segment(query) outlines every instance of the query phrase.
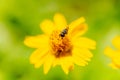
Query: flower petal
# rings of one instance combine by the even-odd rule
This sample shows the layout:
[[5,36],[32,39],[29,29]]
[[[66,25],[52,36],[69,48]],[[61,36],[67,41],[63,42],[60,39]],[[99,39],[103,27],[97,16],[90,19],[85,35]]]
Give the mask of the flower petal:
[[44,65],[44,73],[47,74],[50,69],[52,65],[54,60],[55,60],[55,57],[53,55],[49,54],[46,59]]
[[81,33],[81,35],[85,33],[87,30],[87,25],[82,23],[86,22],[85,21],[84,17],[80,17],[82,18],[79,18],[71,23],[69,26],[70,28],[69,29],[69,33],[74,35],[75,34],[79,32],[80,35]]
[[73,39],[72,41],[73,45],[77,47],[82,48],[95,49],[96,47],[96,42],[95,41],[85,37],[79,37],[81,38]]
[[120,69],[120,58],[117,57],[112,59],[112,63],[114,63],[114,65]]
[[67,25],[67,23],[65,18],[62,14],[58,13],[56,15],[55,13],[54,20],[55,24],[59,30],[60,30],[64,29]]
[[74,66],[73,62],[72,57],[62,57],[60,62],[61,64],[61,66],[64,72],[67,74],[69,73],[69,70],[72,70]]
[[88,28],[87,24],[83,23],[85,24],[81,24],[77,26],[71,31],[69,31],[69,34],[67,35],[69,35],[73,38],[79,37],[80,36],[84,34],[88,29]]
[[70,25],[69,25],[71,29],[70,30],[74,29],[75,27],[80,25],[80,24],[85,22],[85,18],[83,17],[81,17],[76,20],[70,23]]
[[60,59],[58,58],[56,58],[53,63],[53,67],[58,66],[56,65],[60,65]]
[[118,50],[119,51],[115,50],[111,49],[113,48],[107,47],[106,47],[104,52],[107,56],[111,58],[112,62],[110,65],[112,68],[120,68],[120,51]]
[[75,47],[74,48],[72,52],[72,55],[75,56],[80,57],[78,58],[86,61],[90,61],[91,59],[92,56],[93,58],[93,54],[87,49],[82,49]]
[[45,60],[45,58],[41,58],[41,59],[38,63],[38,60],[34,65],[35,68],[38,68],[42,66]]
[[113,40],[112,42],[114,46],[118,49],[120,49],[120,36],[116,36]]
[[108,46],[108,47],[105,48],[104,52],[107,56],[111,58],[116,58],[120,56],[117,55],[117,51],[114,50]]
[[76,56],[73,56],[73,59],[74,63],[80,66],[86,66],[88,63],[85,61]]
[[106,47],[104,53],[108,56],[115,59],[119,59],[120,62],[120,51],[118,50],[113,50],[112,48],[108,47]]
[[37,36],[29,36],[25,38],[24,43],[26,45],[32,48],[36,48],[47,47],[48,45],[48,37],[44,35],[39,35]]
[[114,63],[110,63],[109,66],[110,66],[114,69],[118,69],[118,68]]
[[44,56],[48,51],[49,50],[44,50],[44,48],[41,48],[36,50],[31,54],[30,58],[30,62],[31,64],[35,64],[37,61],[43,57],[44,57]]
[[45,54],[37,59],[35,63],[34,64],[35,68],[40,68],[38,67],[42,66],[42,63],[43,65],[45,61],[48,57],[48,53]]
[[49,35],[49,34],[53,33],[52,32],[55,28],[55,27],[52,21],[48,20],[44,20],[40,25],[41,28],[44,33]]
[[91,57],[93,56],[91,52],[89,50],[85,49],[74,48],[72,52],[73,59],[75,64],[79,65],[80,66],[84,66],[88,64],[87,60],[88,61],[90,61]]

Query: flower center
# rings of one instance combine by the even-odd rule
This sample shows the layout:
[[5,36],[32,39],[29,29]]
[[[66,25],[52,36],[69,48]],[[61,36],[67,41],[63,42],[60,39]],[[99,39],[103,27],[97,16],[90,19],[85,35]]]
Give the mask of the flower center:
[[71,43],[67,35],[67,33],[63,34],[65,33],[61,33],[61,31],[55,30],[57,31],[53,31],[50,37],[50,45],[53,56],[54,54],[56,58],[57,56],[57,58],[71,55],[71,51],[72,47]]

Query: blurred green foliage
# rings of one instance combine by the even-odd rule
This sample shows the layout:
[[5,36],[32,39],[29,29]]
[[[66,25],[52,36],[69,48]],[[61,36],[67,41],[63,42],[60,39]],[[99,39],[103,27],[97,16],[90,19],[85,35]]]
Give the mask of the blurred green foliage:
[[[107,65],[110,61],[103,53],[105,46],[110,45],[111,45],[111,41],[114,36],[119,35],[120,35],[120,0],[0,0],[0,80],[97,80],[120,80],[120,71],[118,70],[114,70]],[[75,65],[75,69],[68,74],[70,75],[65,75],[61,68],[58,66],[54,68],[53,67],[47,75],[43,75],[43,68],[35,69],[34,68],[29,62],[29,57],[34,50],[25,46],[23,43],[25,36],[41,34],[42,33],[39,27],[40,22],[47,18],[52,19],[53,15],[57,12],[61,12],[60,13],[64,14],[68,22],[69,23],[74,20],[82,16],[84,16],[89,26],[89,30],[86,34],[85,36],[89,37],[97,41],[97,49],[91,52],[93,52],[94,56],[88,66],[82,68]]]

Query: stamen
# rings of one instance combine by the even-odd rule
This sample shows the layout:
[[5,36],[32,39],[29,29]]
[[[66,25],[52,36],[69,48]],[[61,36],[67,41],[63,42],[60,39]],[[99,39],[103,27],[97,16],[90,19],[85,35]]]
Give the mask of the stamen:
[[72,47],[70,40],[66,34],[65,36],[61,38],[60,33],[62,32],[60,31],[53,31],[53,32],[50,37],[50,46],[51,44],[50,48],[51,46],[51,50],[55,56],[55,57],[59,58],[57,57],[61,57],[71,55],[71,51]]

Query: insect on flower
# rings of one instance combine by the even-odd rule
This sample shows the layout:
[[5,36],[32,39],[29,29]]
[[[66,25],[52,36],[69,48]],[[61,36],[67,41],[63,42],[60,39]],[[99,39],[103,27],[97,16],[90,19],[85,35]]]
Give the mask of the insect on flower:
[[[43,21],[40,25],[40,27],[44,33],[36,36],[29,36],[25,38],[24,43],[26,45],[33,48],[36,48],[36,50],[31,54],[30,59],[30,63],[33,64],[34,64],[35,68],[38,68],[42,66],[43,64],[44,72],[46,75],[52,66],[53,67],[54,67],[58,65],[62,67],[63,71],[67,74],[68,74],[70,70],[74,68],[74,64],[81,66],[86,66],[91,59],[92,55],[93,56],[90,50],[96,48],[96,43],[95,41],[90,39],[86,37],[83,37],[83,35],[88,29],[88,27],[86,23],[85,22],[85,18],[83,17],[81,17],[76,20],[72,22],[68,25],[65,18],[62,14],[58,13],[54,15],[54,19],[53,23],[52,21],[48,19]],[[69,26],[66,26],[67,25]]]
[[66,28],[61,31],[60,36],[63,38],[68,32],[69,27],[67,26]]

